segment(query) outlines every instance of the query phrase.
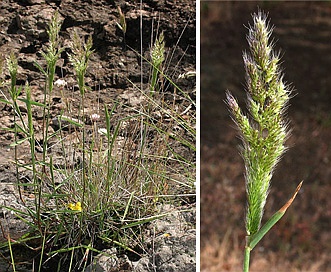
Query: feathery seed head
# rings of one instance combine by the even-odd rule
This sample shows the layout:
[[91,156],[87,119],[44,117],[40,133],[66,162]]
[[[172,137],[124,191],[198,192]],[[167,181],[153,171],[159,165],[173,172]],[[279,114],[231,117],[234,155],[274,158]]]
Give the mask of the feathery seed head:
[[285,143],[288,134],[286,122],[283,116],[290,95],[290,91],[287,85],[283,81],[283,76],[279,64],[279,53],[275,53],[273,49],[273,43],[270,39],[273,28],[269,26],[266,14],[259,12],[253,15],[253,25],[249,27],[249,32],[247,36],[247,40],[249,45],[249,51],[243,53],[243,59],[246,73],[247,95],[247,106],[249,114],[246,116],[240,109],[237,102],[230,92],[226,91],[226,101],[242,136],[243,146],[241,152],[245,163],[246,173],[245,175],[247,196],[248,202],[246,220],[246,230],[249,235],[256,233],[259,229],[273,172],[275,167],[286,148]]

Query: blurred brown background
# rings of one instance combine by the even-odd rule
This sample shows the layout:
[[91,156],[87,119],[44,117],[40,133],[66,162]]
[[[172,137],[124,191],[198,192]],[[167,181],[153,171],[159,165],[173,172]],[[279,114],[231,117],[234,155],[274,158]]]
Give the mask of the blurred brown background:
[[276,50],[281,50],[285,80],[296,88],[288,112],[292,134],[287,143],[290,148],[277,167],[273,179],[264,217],[264,222],[290,198],[299,182],[304,179],[303,187],[293,204],[282,219],[251,253],[251,271],[331,271],[331,95],[331,2],[229,2],[201,1],[201,198],[201,271],[240,271],[242,266],[245,231],[244,224],[245,204],[246,200],[243,175],[244,167],[237,148],[240,143],[224,102],[225,90],[229,89],[239,100],[240,106],[245,107],[245,97],[244,86],[245,82],[242,51],[249,49],[246,40],[248,22],[252,23],[251,14],[260,9],[268,13],[271,24],[275,26],[273,37],[276,42]]

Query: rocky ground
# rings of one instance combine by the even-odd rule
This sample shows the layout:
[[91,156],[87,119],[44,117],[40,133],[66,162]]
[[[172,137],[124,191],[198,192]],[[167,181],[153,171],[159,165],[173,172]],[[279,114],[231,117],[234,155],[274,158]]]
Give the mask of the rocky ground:
[[[17,85],[23,85],[27,80],[32,88],[33,100],[42,101],[44,78],[34,64],[35,61],[45,66],[41,53],[45,48],[48,37],[45,29],[55,10],[59,11],[62,23],[60,38],[64,48],[56,73],[56,79],[66,79],[67,89],[71,91],[70,102],[74,109],[79,102],[73,72],[68,60],[69,44],[75,31],[84,36],[92,35],[94,52],[87,73],[86,83],[93,90],[86,93],[86,115],[99,114],[105,104],[111,107],[116,100],[127,107],[116,112],[115,119],[128,114],[128,108],[138,108],[147,101],[138,88],[146,89],[150,74],[150,65],[145,61],[141,67],[139,52],[143,51],[143,56],[149,60],[151,41],[160,31],[164,32],[167,52],[165,74],[169,75],[191,98],[195,99],[194,78],[179,78],[179,75],[195,70],[195,1],[143,1],[142,5],[138,1],[92,0],[86,1],[56,0],[5,0],[1,2],[0,21],[0,52],[6,56],[13,51],[18,57],[19,70]],[[174,210],[173,215],[156,222],[150,226],[148,242],[151,249],[141,260],[134,263],[126,256],[117,256],[117,261],[112,268],[106,269],[110,262],[98,257],[96,267],[89,266],[90,271],[153,271],[195,271],[195,214],[190,207],[167,207]],[[11,162],[14,154],[10,145],[13,141],[13,136],[5,131],[0,131],[0,184],[1,188],[0,204],[20,208],[16,190],[12,184],[16,179],[15,168]],[[51,115],[53,119],[63,110],[67,102],[62,100],[61,91],[58,87],[53,93]],[[11,107],[1,104],[0,127],[10,127],[13,123]],[[178,109],[189,118],[195,116],[195,107],[186,101],[177,99]],[[126,38],[116,24],[119,20],[118,5],[125,15],[127,26]],[[41,133],[42,111],[34,111],[34,122],[37,140]],[[18,159],[25,163],[30,160],[27,150],[28,146],[23,144],[19,150]],[[177,144],[178,152],[191,159],[196,155]],[[18,236],[20,232],[19,220],[14,224],[10,224],[10,229]],[[164,96],[172,99],[175,95],[173,89],[169,83]],[[61,155],[54,150],[55,163],[61,164]],[[20,175],[20,181],[26,182],[23,171]],[[169,237],[160,235],[160,230],[169,233]],[[191,212],[178,212],[188,208]],[[112,253],[117,249],[107,249]],[[2,95],[8,95],[4,89]],[[10,78],[6,71],[6,79]],[[24,112],[24,105],[20,106]],[[142,43],[139,35],[142,34]]]

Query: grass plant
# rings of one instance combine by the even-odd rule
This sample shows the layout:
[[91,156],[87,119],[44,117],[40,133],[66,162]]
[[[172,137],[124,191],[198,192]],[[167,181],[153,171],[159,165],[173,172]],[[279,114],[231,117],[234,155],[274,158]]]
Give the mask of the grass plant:
[[[184,117],[187,111],[179,112],[173,103],[165,100],[161,89],[155,89],[161,73],[164,77],[159,57],[152,55],[153,71],[152,80],[149,84],[155,91],[153,96],[138,88],[149,102],[139,108],[129,108],[130,114],[124,117],[115,114],[122,111],[125,106],[116,100],[110,108],[106,104],[100,111],[89,114],[87,109],[94,106],[86,103],[86,94],[92,91],[85,81],[86,73],[90,59],[93,54],[93,43],[90,35],[86,41],[77,34],[73,38],[69,60],[74,70],[79,90],[79,104],[76,108],[68,103],[59,116],[52,118],[52,96],[55,90],[60,90],[65,102],[68,95],[64,80],[56,80],[56,66],[63,50],[59,34],[61,27],[59,16],[55,13],[47,29],[49,40],[47,47],[42,54],[46,62],[46,68],[36,62],[36,65],[45,78],[44,99],[41,103],[34,100],[33,88],[27,81],[24,87],[16,87],[18,61],[13,53],[6,61],[12,83],[8,88],[10,98],[1,98],[1,102],[11,106],[14,111],[14,127],[5,129],[14,133],[15,163],[19,193],[24,209],[20,210],[9,207],[1,207],[9,210],[29,226],[28,232],[18,239],[14,240],[7,235],[8,240],[0,245],[0,248],[8,248],[11,254],[10,263],[15,271],[15,253],[12,249],[14,245],[23,245],[36,252],[34,271],[42,271],[44,266],[55,259],[58,264],[57,271],[83,271],[92,260],[93,256],[107,246],[116,246],[124,251],[130,251],[137,254],[143,249],[142,229],[144,225],[164,215],[158,213],[158,205],[164,202],[175,201],[179,194],[194,194],[195,168],[195,160],[184,156],[171,146],[170,141],[182,146],[193,155],[195,151],[195,119],[188,119]],[[31,161],[24,163],[18,160],[17,148],[24,142],[28,142],[30,149]],[[42,138],[37,138],[36,123],[34,113],[36,109],[42,109],[43,115]],[[19,173],[22,169],[28,170],[30,180],[24,183],[20,182]],[[193,101],[168,78],[180,95],[185,95],[184,99],[195,105]],[[50,152],[56,145],[61,147],[61,160],[54,153]],[[121,24],[124,35],[126,31],[125,16],[121,12]],[[27,191],[33,195],[32,201],[23,195],[22,191]],[[53,131],[49,125],[56,121],[59,127]],[[165,51],[162,34],[158,45],[163,45],[161,54]],[[22,111],[18,101],[25,103],[26,113]],[[152,52],[160,48],[155,45]],[[160,112],[159,116],[155,115],[154,111]]]
[[164,34],[162,32],[156,40],[151,52],[152,68],[153,66],[152,73],[151,83],[150,90],[151,94],[158,90],[155,90],[159,72],[161,69],[161,65],[164,60],[164,56],[165,50],[164,46],[165,46],[164,38]]
[[272,175],[275,168],[282,155],[286,149],[285,142],[289,134],[288,123],[284,115],[291,93],[290,87],[283,82],[283,75],[279,65],[280,60],[279,53],[275,53],[273,49],[274,43],[270,39],[272,32],[272,27],[269,26],[266,15],[262,12],[258,12],[257,14],[253,14],[253,25],[249,26],[247,39],[250,48],[249,52],[244,52],[243,57],[246,73],[246,77],[247,105],[249,114],[245,115],[240,108],[237,102],[230,92],[226,92],[226,100],[233,118],[240,132],[243,145],[241,149],[241,153],[245,163],[246,173],[245,172],[247,198],[246,227],[246,241],[243,270],[249,271],[250,252],[262,238],[277,222],[284,214],[293,201],[301,186],[302,182],[298,186],[292,198],[261,227],[262,217],[270,186]]

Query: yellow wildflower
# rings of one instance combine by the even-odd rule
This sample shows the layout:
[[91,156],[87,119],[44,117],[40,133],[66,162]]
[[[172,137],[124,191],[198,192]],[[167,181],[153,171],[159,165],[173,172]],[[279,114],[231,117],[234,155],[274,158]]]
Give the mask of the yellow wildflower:
[[74,211],[82,211],[81,202],[76,202],[76,204],[72,203],[70,203],[68,204],[68,208]]

